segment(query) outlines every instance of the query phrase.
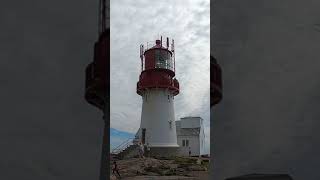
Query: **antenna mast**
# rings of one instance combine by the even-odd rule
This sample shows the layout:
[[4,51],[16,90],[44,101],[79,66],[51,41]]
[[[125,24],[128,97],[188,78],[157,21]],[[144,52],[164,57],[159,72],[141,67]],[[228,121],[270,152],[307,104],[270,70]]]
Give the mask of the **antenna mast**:
[[141,66],[141,71],[143,71],[143,66],[144,68],[143,62],[144,56],[143,58],[144,54],[144,47],[142,43],[140,46],[140,52]]
[[[174,39],[172,39],[171,50],[173,54],[173,58],[174,68],[174,73],[175,71],[175,54],[174,43]],[[168,39],[168,41],[169,41],[169,40]]]

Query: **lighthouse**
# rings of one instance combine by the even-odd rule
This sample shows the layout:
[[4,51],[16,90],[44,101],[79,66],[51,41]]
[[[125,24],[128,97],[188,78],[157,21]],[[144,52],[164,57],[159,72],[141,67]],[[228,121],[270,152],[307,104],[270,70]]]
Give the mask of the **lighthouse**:
[[139,129],[138,134],[140,142],[150,147],[151,155],[158,155],[165,156],[175,154],[178,147],[175,123],[174,101],[174,97],[179,94],[179,83],[175,76],[175,59],[174,40],[172,40],[170,44],[169,38],[166,38],[166,42],[163,46],[162,38],[157,40],[151,46],[149,43],[145,49],[143,44],[140,47],[141,71],[137,85],[137,94],[142,97],[142,107],[140,128]]

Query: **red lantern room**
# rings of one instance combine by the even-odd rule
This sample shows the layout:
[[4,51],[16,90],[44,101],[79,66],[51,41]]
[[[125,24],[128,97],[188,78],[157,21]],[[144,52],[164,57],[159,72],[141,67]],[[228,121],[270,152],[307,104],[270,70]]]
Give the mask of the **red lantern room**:
[[170,90],[174,96],[179,94],[179,84],[178,80],[174,78],[175,76],[175,65],[174,42],[172,39],[171,46],[169,46],[169,37],[166,41],[166,46],[162,46],[162,36],[160,40],[156,40],[154,45],[151,45],[151,48],[147,47],[145,50],[143,45],[140,46],[141,69],[141,73],[137,85],[137,94],[142,95],[145,90],[153,88],[162,88]]

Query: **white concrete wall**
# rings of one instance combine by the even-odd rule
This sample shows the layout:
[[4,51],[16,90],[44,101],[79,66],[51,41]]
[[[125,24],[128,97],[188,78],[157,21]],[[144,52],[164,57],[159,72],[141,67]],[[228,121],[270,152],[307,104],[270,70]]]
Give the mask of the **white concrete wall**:
[[205,141],[205,136],[204,132],[203,121],[201,121],[201,125],[199,137],[200,145],[200,153],[201,155],[205,153],[204,152],[205,144],[204,145]]
[[205,139],[204,130],[203,127],[200,131],[199,139],[200,145],[199,149],[200,147],[200,153],[201,155],[204,154],[205,143]]
[[[188,156],[189,154],[189,149],[190,146],[191,150],[191,156],[196,156],[200,155],[200,145],[199,136],[178,136],[178,140],[179,150],[179,154],[183,156]],[[189,140],[189,148],[187,147],[182,146],[182,140]]]
[[181,118],[181,128],[197,128],[201,127],[202,121],[203,120],[199,117],[184,117],[186,118]]
[[177,140],[175,120],[173,96],[171,92],[163,89],[153,89],[146,91],[142,98],[143,100],[142,109],[141,122],[140,129],[146,128],[146,143],[149,143],[150,147],[178,147]]
[[[200,133],[199,135],[195,137],[193,136],[189,136],[197,139],[193,141],[195,141],[198,143],[193,143],[193,145],[191,146],[196,146],[197,144],[197,147],[193,147],[191,148],[195,150],[191,151],[196,153],[192,155],[200,155],[204,154],[205,142],[205,137],[203,123],[203,119],[200,117],[184,117],[186,118],[181,118],[180,121],[177,121],[177,125],[178,143],[181,148],[182,144],[183,135],[180,130],[181,128],[190,129],[190,131],[192,131],[191,129],[200,127]],[[183,148],[181,150],[182,155],[188,155],[188,151]],[[188,137],[186,136],[185,136],[183,137]]]

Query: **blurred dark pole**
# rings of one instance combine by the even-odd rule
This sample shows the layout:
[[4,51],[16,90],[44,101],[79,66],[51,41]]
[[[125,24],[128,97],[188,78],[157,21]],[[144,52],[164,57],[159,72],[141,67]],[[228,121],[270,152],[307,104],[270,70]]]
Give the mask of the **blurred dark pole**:
[[110,131],[109,125],[110,121],[110,61],[110,28],[106,28],[106,0],[100,0],[99,7],[99,37],[94,46],[94,55],[93,62],[89,63],[86,69],[85,90],[85,98],[89,104],[94,106],[103,111],[103,118],[104,122],[103,131],[102,149],[101,153],[100,172],[100,180],[106,180],[108,176],[110,167],[110,151],[109,147],[110,143],[109,137]]
[[214,56],[211,55],[210,58],[210,107],[214,106],[219,103],[222,99],[223,94],[222,90],[223,86],[222,81],[222,71],[220,66]]

